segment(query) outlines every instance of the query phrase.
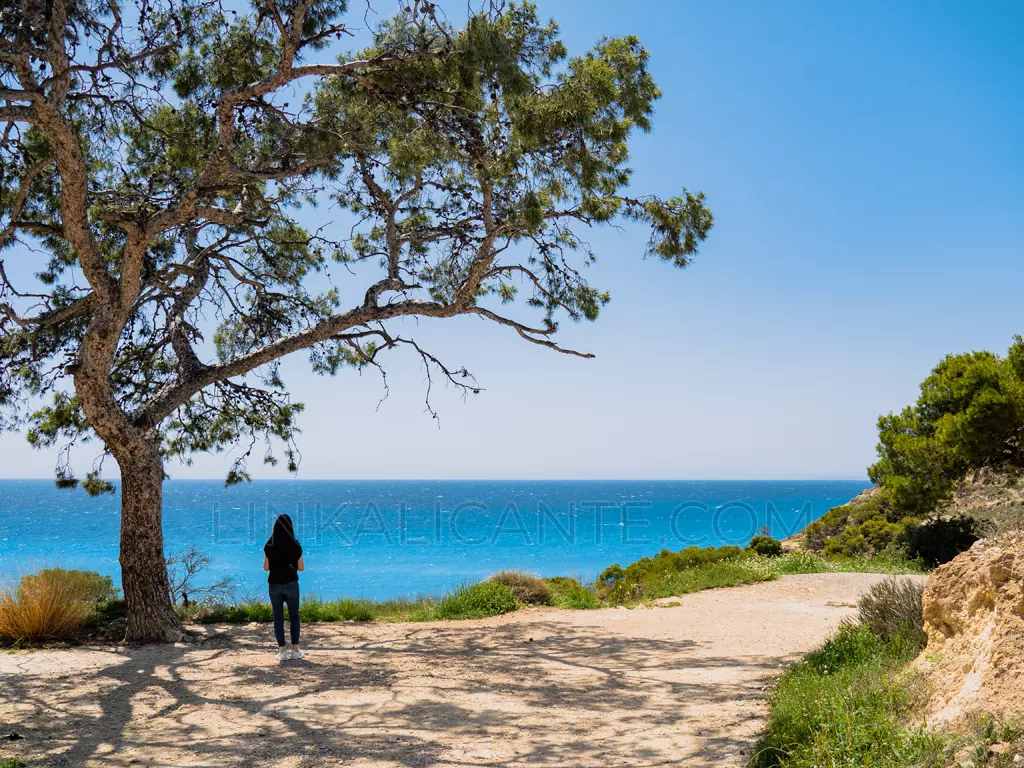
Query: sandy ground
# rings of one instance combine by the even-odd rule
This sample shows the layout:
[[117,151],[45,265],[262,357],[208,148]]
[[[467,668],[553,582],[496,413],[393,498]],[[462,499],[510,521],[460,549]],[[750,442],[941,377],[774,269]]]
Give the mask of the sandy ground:
[[882,577],[864,574],[789,576],[778,581],[671,598],[665,608],[586,611],[531,609],[481,621],[420,624],[335,624],[304,627],[307,659],[278,664],[271,654],[272,631],[266,626],[208,628],[205,641],[170,647],[102,648],[0,654],[0,757],[19,756],[31,766],[239,766],[394,768],[409,766],[739,766],[746,762],[761,723],[764,686],[783,664],[822,641],[850,611],[858,595]]

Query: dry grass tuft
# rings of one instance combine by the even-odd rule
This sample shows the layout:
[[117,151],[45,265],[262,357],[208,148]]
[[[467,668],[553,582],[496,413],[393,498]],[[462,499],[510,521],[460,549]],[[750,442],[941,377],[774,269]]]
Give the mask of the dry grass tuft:
[[72,578],[66,578],[60,570],[45,571],[23,580],[14,588],[0,589],[0,639],[16,642],[26,641],[63,640],[71,639],[81,628],[90,610],[89,603],[83,600],[81,586]]
[[491,576],[488,581],[504,584],[509,587],[517,601],[524,604],[550,604],[551,598],[551,590],[547,582],[536,575],[520,571],[500,571]]

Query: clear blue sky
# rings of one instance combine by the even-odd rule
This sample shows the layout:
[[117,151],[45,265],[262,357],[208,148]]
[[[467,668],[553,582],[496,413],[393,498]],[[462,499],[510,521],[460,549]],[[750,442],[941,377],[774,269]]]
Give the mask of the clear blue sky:
[[[684,185],[707,192],[717,226],[695,264],[683,272],[641,257],[646,235],[636,228],[596,233],[592,240],[602,258],[591,276],[614,297],[597,323],[565,328],[564,342],[597,353],[592,362],[549,353],[495,327],[466,319],[422,326],[422,337],[449,362],[468,365],[487,390],[464,404],[452,391],[436,393],[441,429],[422,411],[423,374],[411,357],[391,359],[391,397],[375,412],[381,390],[377,376],[347,372],[332,380],[312,377],[299,356],[285,366],[293,390],[309,407],[303,423],[301,478],[861,478],[874,455],[876,418],[915,399],[918,383],[945,353],[984,348],[1005,351],[1024,318],[1024,2],[739,2],[540,0],[541,13],[558,18],[571,51],[579,54],[602,35],[637,34],[652,54],[652,68],[663,91],[652,134],[637,139],[633,160],[636,191],[670,195]],[[31,452],[19,435],[0,437],[0,476],[49,475],[55,456]],[[222,477],[231,459],[199,456],[193,468],[168,467],[173,477]],[[456,19],[466,4],[452,2],[449,13]]]

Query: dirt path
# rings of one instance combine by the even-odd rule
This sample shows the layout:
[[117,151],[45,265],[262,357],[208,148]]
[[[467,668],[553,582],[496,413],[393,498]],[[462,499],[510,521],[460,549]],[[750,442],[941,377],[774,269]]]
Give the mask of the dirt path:
[[677,605],[652,609],[583,611],[532,609],[481,621],[425,624],[351,624],[307,626],[307,659],[279,665],[272,658],[269,626],[221,629],[203,643],[169,647],[76,650],[0,654],[0,736],[13,731],[24,738],[0,743],[0,757],[19,756],[31,766],[243,766],[397,768],[408,766],[567,766],[742,766],[760,725],[763,686],[781,664],[816,645],[840,622],[860,593],[882,577],[863,574],[788,576],[776,582],[705,592],[666,601]]

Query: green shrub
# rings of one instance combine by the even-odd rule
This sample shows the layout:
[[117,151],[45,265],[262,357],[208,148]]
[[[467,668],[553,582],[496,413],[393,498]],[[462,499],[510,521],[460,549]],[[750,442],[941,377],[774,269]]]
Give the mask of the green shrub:
[[781,556],[784,550],[780,541],[768,535],[759,535],[753,537],[747,545],[746,550],[761,555],[770,557]]
[[56,568],[42,569],[35,574],[27,575],[21,578],[21,588],[30,589],[42,579],[60,579],[76,598],[87,603],[96,603],[116,599],[120,591],[115,587],[111,578],[92,571]]
[[[729,547],[699,549],[693,547],[679,552],[664,550],[653,558],[642,558],[626,568],[614,565],[604,570],[595,582],[599,599],[607,605],[628,605],[642,601],[686,594],[707,589],[741,585],[773,580],[783,575],[828,572],[856,572],[905,573],[920,572],[920,564],[888,551],[882,554],[829,557],[810,552],[759,554],[755,551]],[[770,538],[764,547],[767,552],[776,553],[777,549]]]
[[205,624],[226,623],[249,623],[248,611],[241,606],[214,605],[208,607],[204,610],[199,611],[195,621]]
[[445,597],[437,606],[417,618],[424,620],[453,620],[476,619],[507,613],[516,610],[518,605],[512,591],[507,585],[495,582],[485,582],[471,585],[464,585]]
[[584,587],[578,580],[568,577],[553,577],[546,580],[551,592],[550,604],[555,606],[568,609],[581,610],[589,610],[604,607],[595,592]]
[[547,582],[534,574],[512,570],[508,571],[502,570],[489,577],[488,581],[504,584],[510,588],[517,601],[524,604],[530,604],[545,605],[550,603],[551,597],[551,590]]
[[811,552],[791,552],[767,561],[767,567],[779,576],[797,574],[846,572],[865,573],[899,574],[922,573],[924,569],[920,561],[911,561],[902,556],[887,551],[877,555],[861,555],[853,557],[827,557]]
[[919,650],[923,649],[927,642],[924,626],[922,603],[924,584],[907,579],[889,578],[872,586],[858,601],[858,622],[880,638],[887,641],[902,638]]
[[122,618],[126,618],[127,613],[126,608],[126,601],[122,598],[117,598],[104,601],[99,603],[93,608],[92,615],[103,621],[108,621]]
[[951,560],[961,553],[966,551],[977,541],[989,532],[990,527],[987,523],[966,515],[956,515],[951,517],[935,518],[908,526],[901,536],[901,541],[910,557],[919,558],[930,567],[936,567]]
[[872,662],[883,646],[880,640],[867,626],[856,624],[847,624],[842,626],[828,641],[806,655],[802,662],[811,671],[817,674],[826,676],[836,674],[846,668]]
[[124,599],[118,598],[96,603],[89,612],[83,625],[93,630],[98,630],[109,639],[115,640],[123,638],[123,625],[126,619],[126,604]]
[[743,557],[744,553],[739,547],[731,546],[701,548],[694,546],[677,552],[663,548],[656,556],[641,558],[623,569],[616,564],[602,572],[595,583],[601,597],[613,603],[627,602],[651,596],[652,588],[657,592],[656,585],[676,574],[702,566],[736,560]]
[[863,554],[875,554],[883,551],[898,542],[906,529],[907,522],[892,523],[881,517],[876,517],[844,530],[836,536],[825,539],[824,554],[831,556],[851,557]]
[[597,581],[601,586],[612,587],[617,583],[626,579],[626,570],[616,563],[608,567],[598,575]]
[[851,557],[876,554],[890,548],[899,542],[907,526],[915,521],[893,504],[887,491],[884,487],[865,501],[832,508],[820,519],[810,524],[804,531],[804,542],[807,549],[834,557]]
[[20,760],[16,758],[7,758],[5,759],[0,759],[0,768],[26,768],[25,764]]

